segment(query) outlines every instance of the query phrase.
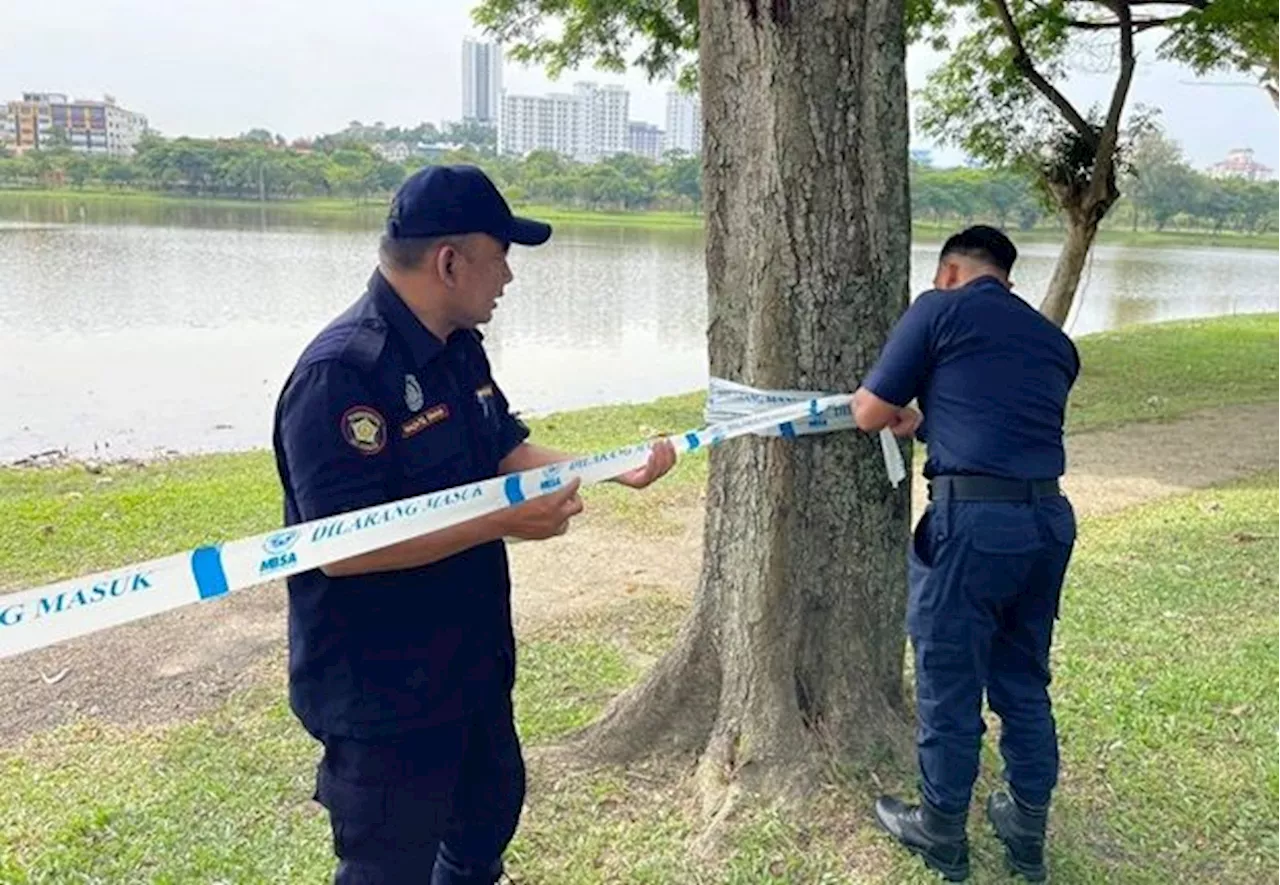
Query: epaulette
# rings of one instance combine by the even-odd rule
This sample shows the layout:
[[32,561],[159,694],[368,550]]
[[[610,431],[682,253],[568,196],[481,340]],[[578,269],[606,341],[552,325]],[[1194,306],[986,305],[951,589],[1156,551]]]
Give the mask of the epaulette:
[[299,361],[299,368],[331,360],[342,362],[362,372],[371,371],[376,365],[386,343],[387,329],[385,322],[377,317],[364,317],[359,319],[338,321],[323,330],[305,350]]

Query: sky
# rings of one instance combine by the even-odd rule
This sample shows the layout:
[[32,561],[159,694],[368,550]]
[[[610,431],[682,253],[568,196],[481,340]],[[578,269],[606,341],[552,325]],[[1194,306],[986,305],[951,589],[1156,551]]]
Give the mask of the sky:
[[[362,10],[357,2],[325,0],[59,0],[54,3],[16,0],[7,6],[0,34],[0,100],[17,99],[22,91],[49,91],[96,99],[109,92],[124,107],[147,114],[151,125],[165,135],[229,136],[260,127],[295,139],[340,130],[352,119],[406,126],[459,118],[461,105],[461,46],[464,36],[481,37],[470,18],[471,0],[383,0]],[[1234,148],[1253,148],[1257,162],[1280,169],[1280,118],[1267,95],[1241,75],[1225,74],[1197,80],[1188,69],[1154,59],[1154,40],[1146,41],[1130,100],[1160,107],[1166,132],[1180,144],[1193,167],[1205,168]],[[652,83],[638,70],[619,75],[587,69],[562,75],[558,83],[508,60],[503,83],[512,93],[535,94],[566,90],[577,80],[624,84],[631,90],[631,119],[663,124],[667,83]],[[1075,70],[1063,90],[1079,105],[1105,101],[1109,84],[1103,59],[1094,59],[1091,70]],[[913,48],[907,61],[910,87],[918,88],[939,56]],[[912,147],[933,148],[935,165],[952,165],[963,157],[917,136]]]

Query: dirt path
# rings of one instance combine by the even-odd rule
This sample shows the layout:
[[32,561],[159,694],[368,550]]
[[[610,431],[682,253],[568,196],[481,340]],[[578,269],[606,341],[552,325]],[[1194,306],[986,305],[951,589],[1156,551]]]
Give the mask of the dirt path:
[[[278,583],[240,592],[208,605],[194,606],[0,662],[0,747],[30,734],[85,715],[131,724],[157,724],[194,716],[218,704],[236,689],[263,678],[281,679],[284,638],[284,593]],[[1277,404],[1224,408],[1164,424],[1140,424],[1126,430],[1075,435],[1068,439],[1068,476],[1063,483],[1081,517],[1111,512],[1142,502],[1224,482],[1277,466]],[[656,590],[684,594],[694,590],[701,552],[702,509],[699,501],[672,515],[682,530],[655,540],[618,527],[605,518],[586,516],[567,537],[552,542],[515,545],[511,552],[518,628],[526,630],[583,611]],[[915,483],[917,509],[923,502],[923,482]]]

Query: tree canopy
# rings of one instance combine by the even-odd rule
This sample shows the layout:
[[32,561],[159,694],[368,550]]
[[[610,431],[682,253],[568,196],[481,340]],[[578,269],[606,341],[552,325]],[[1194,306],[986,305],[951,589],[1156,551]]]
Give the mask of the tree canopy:
[[[948,52],[921,92],[920,124],[926,133],[989,165],[1032,172],[1066,223],[1066,238],[1041,307],[1058,324],[1066,319],[1084,262],[1100,224],[1120,196],[1118,185],[1130,147],[1146,128],[1148,117],[1142,109],[1126,122],[1126,106],[1136,67],[1138,37],[1151,31],[1159,35],[1158,52],[1201,73],[1225,67],[1254,72],[1275,97],[1277,0],[907,0],[904,21],[908,39]],[[632,64],[654,77],[676,74],[688,86],[697,78],[690,56],[699,43],[697,0],[670,3],[647,0],[483,0],[473,14],[477,22],[508,45],[515,59],[545,64],[552,76],[590,61],[603,69],[619,71]],[[1115,74],[1110,98],[1103,108],[1077,108],[1059,88],[1075,57],[1110,42]],[[791,5],[783,0],[744,0],[752,15],[779,15]]]

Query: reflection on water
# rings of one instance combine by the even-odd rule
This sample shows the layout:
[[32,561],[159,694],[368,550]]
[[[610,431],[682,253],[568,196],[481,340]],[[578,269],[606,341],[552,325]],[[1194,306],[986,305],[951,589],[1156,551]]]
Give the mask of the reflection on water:
[[[84,202],[86,220],[48,217],[48,203],[38,212],[20,213],[1,199],[0,264],[0,445],[0,462],[52,448],[92,455],[95,443],[115,457],[169,448],[192,452],[269,446],[273,401],[300,348],[323,324],[361,292],[373,266],[377,237],[371,229],[314,228],[267,216],[259,209],[130,206],[129,224],[109,224],[119,204]],[[534,413],[598,403],[642,400],[701,387],[706,381],[704,271],[701,232],[561,227],[545,248],[512,250],[514,281],[485,334],[495,373],[517,408]],[[1277,257],[1274,252],[1224,249],[1102,249],[1096,250],[1068,325],[1074,336],[1126,324],[1179,317],[1277,309]],[[1057,248],[1047,244],[1027,244],[1015,274],[1021,289],[1039,294],[1050,275]],[[925,243],[913,250],[912,286],[916,292],[929,286],[938,245]],[[165,221],[157,226],[136,217],[155,210]],[[246,224],[245,211],[260,216]]]

